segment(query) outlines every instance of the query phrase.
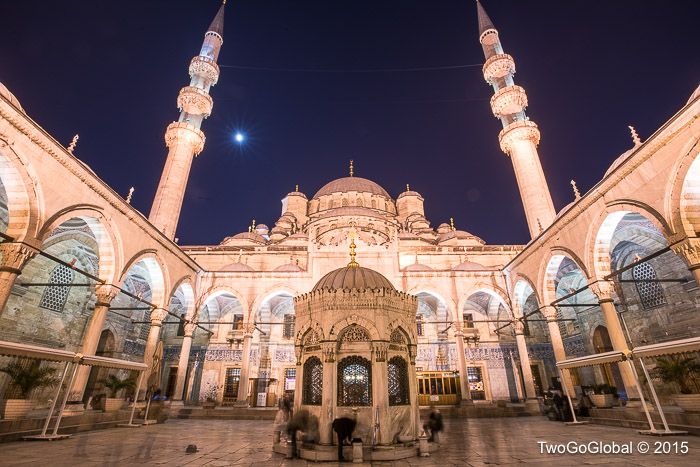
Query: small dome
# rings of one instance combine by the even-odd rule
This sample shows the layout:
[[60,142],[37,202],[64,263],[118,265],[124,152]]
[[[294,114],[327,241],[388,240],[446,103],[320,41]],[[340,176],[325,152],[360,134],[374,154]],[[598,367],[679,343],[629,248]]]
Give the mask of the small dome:
[[219,271],[224,272],[249,272],[254,271],[252,267],[248,266],[247,264],[239,263],[232,263],[220,269]]
[[334,270],[322,277],[312,290],[315,291],[325,289],[330,289],[334,290],[341,289],[375,289],[382,288],[391,290],[395,290],[395,288],[388,279],[381,274],[373,270],[356,266],[349,266]]
[[421,264],[417,263],[414,263],[404,268],[404,271],[411,272],[419,272],[423,271],[425,272],[429,271],[433,271],[434,269],[426,265]]
[[397,198],[397,200],[407,196],[411,196],[422,197],[418,192],[412,191],[408,191],[401,193]]
[[330,182],[323,187],[315,194],[313,198],[317,198],[334,193],[346,193],[352,191],[356,192],[369,193],[380,195],[388,199],[392,199],[389,195],[381,186],[370,180],[360,177],[344,177]]
[[436,229],[437,233],[442,234],[452,231],[452,229],[449,224],[445,223],[441,223]]
[[625,161],[637,148],[636,146],[628,150],[618,157],[611,165],[605,173],[604,177],[606,177]]
[[479,263],[468,261],[466,261],[453,268],[453,270],[458,271],[479,271],[488,270],[485,266]]
[[483,240],[468,232],[460,230],[455,230],[453,231],[451,230],[447,232],[440,235],[438,239],[438,243],[454,238],[460,240],[472,239],[478,242],[483,244],[484,242]]
[[256,233],[250,232],[245,232],[234,235],[232,238],[238,240],[242,240],[244,239],[253,241],[261,243],[267,243],[267,240],[262,236]]
[[255,228],[255,233],[256,233],[260,235],[265,235],[269,232],[269,228],[267,225],[263,224],[258,224]]
[[16,97],[0,82],[0,95],[1,95],[7,99],[10,103],[16,107],[21,111],[23,111],[23,109],[20,104]]
[[304,271],[301,267],[295,264],[285,264],[277,267],[272,270],[275,272],[299,272]]

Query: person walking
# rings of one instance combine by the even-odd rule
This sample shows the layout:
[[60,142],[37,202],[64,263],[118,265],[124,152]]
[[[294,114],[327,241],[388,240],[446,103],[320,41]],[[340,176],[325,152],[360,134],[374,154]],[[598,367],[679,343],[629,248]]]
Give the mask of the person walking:
[[352,441],[352,435],[356,426],[356,420],[346,417],[339,418],[336,418],[332,423],[332,429],[337,434],[338,452],[338,459],[340,462],[345,461],[343,454],[343,446],[346,439],[351,443]]
[[440,412],[437,408],[433,407],[426,422],[423,426],[426,435],[429,431],[430,433],[429,441],[434,441],[436,433],[442,431],[444,426],[442,416]]
[[296,411],[290,419],[287,428],[287,433],[291,440],[292,447],[291,458],[294,459],[299,459],[299,454],[297,448],[297,432],[300,431],[304,432],[309,429],[310,415],[308,411],[304,409]]

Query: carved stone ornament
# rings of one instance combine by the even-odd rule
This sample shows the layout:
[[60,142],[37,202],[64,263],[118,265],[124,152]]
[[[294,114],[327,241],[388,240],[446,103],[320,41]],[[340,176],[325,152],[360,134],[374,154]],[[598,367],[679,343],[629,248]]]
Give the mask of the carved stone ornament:
[[548,322],[555,321],[556,323],[557,317],[557,308],[554,306],[545,306],[540,309],[540,311],[545,318]]
[[196,56],[191,60],[189,68],[190,78],[192,78],[195,74],[203,77],[211,81],[211,85],[213,86],[217,83],[220,72],[219,68],[215,61],[209,57],[203,56]]
[[614,291],[613,286],[610,282],[601,280],[590,284],[589,287],[592,292],[598,297],[599,302],[612,301],[613,291]]
[[97,298],[96,302],[95,307],[102,306],[109,307],[120,291],[119,289],[111,285],[98,285],[95,290]]
[[190,148],[194,153],[196,155],[202,151],[206,140],[204,133],[198,128],[191,124],[184,122],[173,122],[168,127],[165,134],[165,142],[167,147],[170,148],[175,145],[183,144]]
[[415,365],[416,358],[417,354],[417,346],[409,343],[408,347],[408,351],[410,363],[413,365]]
[[341,338],[341,342],[365,342],[370,340],[370,336],[366,329],[358,325],[351,325],[343,331]]
[[297,345],[294,349],[296,360],[296,365],[299,366],[302,364],[302,347]]
[[689,268],[693,269],[700,268],[700,239],[696,238],[688,238],[670,247],[674,253],[685,261]]
[[198,115],[196,114],[203,115],[205,119],[210,115],[213,107],[213,100],[209,94],[202,89],[192,86],[186,86],[181,89],[177,99],[177,107],[189,114]]
[[512,57],[508,54],[499,54],[493,56],[486,61],[482,69],[485,80],[490,83],[495,78],[499,78],[511,73],[515,73],[515,63]]
[[3,255],[0,263],[0,271],[13,272],[11,273],[20,274],[25,265],[33,258],[35,257],[38,251],[33,248],[23,244],[15,243],[0,243],[0,253]]
[[374,361],[379,362],[386,362],[389,345],[387,342],[373,342],[372,347],[372,353],[374,357]]
[[522,141],[530,140],[534,142],[535,146],[539,143],[540,137],[540,132],[536,124],[529,120],[522,120],[510,124],[499,133],[500,146],[503,152],[509,155],[515,143]]
[[253,323],[244,323],[243,328],[245,333],[245,337],[252,337],[253,333],[254,333],[255,327]]
[[327,363],[331,363],[335,362],[336,350],[336,342],[326,342],[322,344],[322,348],[323,360]]

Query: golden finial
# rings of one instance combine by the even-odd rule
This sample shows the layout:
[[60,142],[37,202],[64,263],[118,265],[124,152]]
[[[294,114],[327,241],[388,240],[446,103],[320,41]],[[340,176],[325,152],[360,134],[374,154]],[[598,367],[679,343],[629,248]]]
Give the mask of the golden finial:
[[223,0],[222,4],[225,5],[226,4],[226,0]]
[[453,218],[450,218],[450,226],[452,231],[454,231],[455,230]]
[[252,231],[254,232],[255,230],[255,226],[256,222],[254,218],[252,221],[252,225],[251,230]]
[[69,152],[72,154],[76,146],[79,137],[77,133],[73,138],[67,150]]
[[581,198],[581,197],[580,193],[574,180],[571,180],[570,182],[573,188],[574,193],[576,201],[577,200]]
[[299,185],[296,185],[295,188],[295,192],[298,192],[299,190]]
[[129,204],[131,203],[132,196],[134,191],[134,187],[131,187],[129,191],[128,195],[126,199],[126,203]]
[[356,246],[354,242],[354,235],[355,237],[354,231],[350,231],[349,235],[351,239],[350,248],[350,256],[351,260],[350,263],[348,263],[347,267],[359,267],[359,262],[358,264],[355,260],[356,254],[355,250]]
[[354,171],[353,160],[350,160],[350,177],[353,177],[354,175]]
[[407,192],[410,191],[410,187],[409,184],[406,184],[406,190]]

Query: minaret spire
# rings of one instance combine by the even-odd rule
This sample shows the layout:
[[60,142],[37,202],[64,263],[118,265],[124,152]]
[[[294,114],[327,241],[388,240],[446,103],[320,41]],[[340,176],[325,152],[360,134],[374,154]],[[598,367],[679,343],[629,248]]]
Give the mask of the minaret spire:
[[525,112],[528,102],[527,96],[524,89],[514,84],[515,64],[513,58],[503,52],[498,32],[488,16],[481,3],[477,0],[477,10],[479,26],[479,38],[486,60],[483,69],[484,79],[494,88],[494,95],[491,100],[491,107],[494,115],[501,120],[503,128],[499,135],[500,147],[512,160],[530,232],[533,238],[538,235],[552,223],[555,217],[554,207],[537,151],[540,135],[537,125],[528,118]]
[[224,0],[211,24],[205,34],[200,53],[190,61],[189,72],[191,79],[190,85],[182,88],[177,99],[177,105],[180,110],[180,118],[168,126],[165,135],[165,142],[169,150],[165,165],[149,217],[151,223],[170,239],[174,239],[193,158],[203,150],[206,135],[200,130],[202,121],[210,115],[213,107],[213,101],[209,93],[210,88],[216,84],[220,73],[217,61],[223,41],[224,9],[225,0]]

